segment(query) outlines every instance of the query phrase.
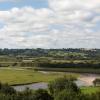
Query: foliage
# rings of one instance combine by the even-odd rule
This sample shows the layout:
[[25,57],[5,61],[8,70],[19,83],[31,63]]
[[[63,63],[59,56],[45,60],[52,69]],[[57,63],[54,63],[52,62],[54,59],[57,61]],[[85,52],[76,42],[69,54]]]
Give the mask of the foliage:
[[20,57],[26,56],[27,57],[34,57],[32,56],[37,57],[42,57],[40,56],[44,57],[42,56],[49,57],[57,58],[70,59],[99,59],[100,57],[100,49],[82,49],[84,48],[76,49],[70,48],[64,49],[66,48],[60,49],[44,49],[40,48],[34,49],[9,49],[5,48],[7,49],[0,49],[0,55],[6,56],[4,55],[8,56],[12,56],[10,57],[14,56],[15,58],[15,56],[19,58]]
[[50,82],[48,86],[49,90],[52,95],[58,95],[59,92],[65,89],[68,91],[79,92],[79,89],[73,81],[73,79],[68,79],[65,77],[61,77],[63,78],[59,78],[54,81]]
[[[68,82],[69,81],[68,79],[67,84],[68,87],[66,89],[66,87],[62,89],[58,86],[56,88],[57,91],[58,89],[57,93],[56,95],[52,95],[51,97],[50,93],[46,90],[42,89],[35,90],[33,91],[28,88],[26,88],[26,90],[22,92],[18,92],[14,90],[13,88],[8,85],[0,83],[0,100],[100,100],[100,90],[97,92],[90,94],[85,94],[82,92],[74,90],[75,89],[71,87],[68,84],[70,84],[70,82],[74,82],[72,81]],[[61,84],[63,83],[65,85],[66,80],[67,79],[63,78],[64,79],[60,78],[58,79]],[[6,91],[1,91],[3,89]],[[61,91],[59,91],[60,88]],[[13,90],[13,93],[12,91]]]
[[0,93],[11,94],[15,94],[16,92],[14,89],[7,84],[4,84],[0,83]]
[[56,95],[55,100],[85,100],[85,96],[82,96],[84,95],[80,93],[76,93],[72,91],[69,91],[65,89],[64,90],[58,93],[58,95]]
[[96,78],[93,82],[94,86],[100,86],[100,78]]
[[53,100],[53,97],[49,94],[48,93],[46,90],[40,89],[38,90],[36,90],[34,94],[34,100]]

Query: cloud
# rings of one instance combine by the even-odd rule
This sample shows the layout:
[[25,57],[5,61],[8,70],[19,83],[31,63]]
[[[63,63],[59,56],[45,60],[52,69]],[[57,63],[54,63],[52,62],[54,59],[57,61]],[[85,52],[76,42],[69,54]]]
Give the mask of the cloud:
[[[49,32],[49,28],[50,20],[49,19],[52,13],[52,11],[48,9],[45,8],[41,9],[37,9],[37,10],[31,7],[25,7],[20,9],[18,8],[14,8],[9,11],[0,11],[0,20],[2,20],[4,24],[4,26],[1,30],[0,28],[0,33],[1,35],[4,39],[6,41],[10,44],[10,42],[11,42],[16,45],[21,46],[19,45],[27,47],[25,46],[28,46],[28,48],[31,44],[31,47],[35,45],[36,43],[34,41],[35,39],[37,43],[42,43],[38,41],[41,41],[40,37],[43,38],[42,40],[44,41],[44,38],[46,42],[47,40],[45,35],[42,34],[46,34],[47,36],[48,30]],[[24,44],[23,41],[27,41],[24,43],[28,43],[29,44],[22,45]],[[29,43],[31,42],[32,42],[32,39],[34,43]],[[19,43],[20,41],[20,45]],[[12,41],[9,41],[10,40]]]
[[100,48],[100,47],[98,44],[100,40],[100,35],[98,31],[95,30],[98,28],[98,22],[100,22],[100,9],[99,4],[100,6],[100,1],[98,0],[52,0],[48,0],[49,6],[50,7],[46,8],[35,9],[32,7],[13,8],[7,11],[0,11],[0,21],[4,22],[3,23],[3,27],[1,28],[0,29],[0,40],[1,44],[5,44],[1,46],[3,47],[16,48],[39,48],[37,47],[46,48],[58,48],[77,47],[96,48],[96,47]]
[[84,9],[89,9],[97,7],[99,7],[100,3],[100,1],[98,0],[73,0],[75,1],[71,0],[49,0],[49,4],[51,8],[51,9],[58,10],[79,10],[79,8]]
[[0,0],[0,2],[18,2],[23,0]]

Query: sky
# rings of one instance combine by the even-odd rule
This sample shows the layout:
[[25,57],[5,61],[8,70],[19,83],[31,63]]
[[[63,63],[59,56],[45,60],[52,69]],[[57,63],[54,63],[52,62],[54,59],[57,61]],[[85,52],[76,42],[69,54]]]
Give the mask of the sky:
[[100,0],[0,0],[0,48],[100,48]]

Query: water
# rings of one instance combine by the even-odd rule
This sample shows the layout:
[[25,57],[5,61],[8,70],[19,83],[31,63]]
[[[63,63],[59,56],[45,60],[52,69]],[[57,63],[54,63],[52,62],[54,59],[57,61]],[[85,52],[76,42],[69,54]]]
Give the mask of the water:
[[85,82],[81,80],[78,80],[76,81],[75,82],[78,87],[87,86],[89,85]]
[[39,82],[41,83],[36,83],[25,85],[11,86],[17,91],[23,91],[27,88],[35,90],[40,89],[47,89],[48,88],[48,84],[43,82]]
[[[40,82],[42,83],[36,83],[25,85],[13,86],[13,88],[17,91],[23,91],[27,88],[35,90],[40,89],[47,89],[48,87],[48,83]],[[78,80],[74,82],[76,83],[78,87],[85,86],[86,86],[88,85],[84,82],[80,80]]]

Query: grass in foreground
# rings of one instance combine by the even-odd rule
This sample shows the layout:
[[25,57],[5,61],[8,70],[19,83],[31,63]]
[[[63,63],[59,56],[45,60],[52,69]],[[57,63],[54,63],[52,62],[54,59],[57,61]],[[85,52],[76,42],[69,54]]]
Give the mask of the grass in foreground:
[[[45,73],[37,72],[33,70],[29,70],[25,69],[21,70],[22,69],[0,69],[0,82],[4,83],[8,83],[10,85],[25,84],[29,83],[42,82],[48,82],[54,80],[54,79],[65,75],[64,73]],[[67,74],[66,73],[66,77],[71,77],[71,76],[76,78],[78,75],[76,74],[71,74],[73,75]]]
[[84,94],[89,94],[96,93],[96,92],[100,91],[100,87],[82,87],[81,90]]

